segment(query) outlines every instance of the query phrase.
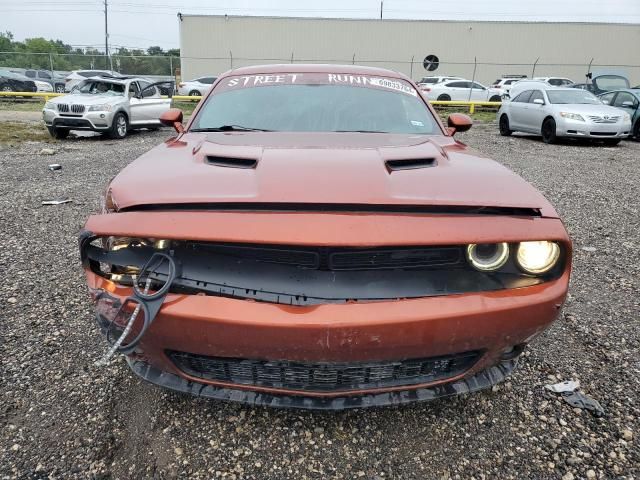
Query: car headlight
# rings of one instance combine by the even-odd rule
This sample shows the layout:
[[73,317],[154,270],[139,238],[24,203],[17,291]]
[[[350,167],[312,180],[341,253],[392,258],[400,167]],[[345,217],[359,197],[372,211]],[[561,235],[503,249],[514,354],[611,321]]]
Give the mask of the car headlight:
[[529,241],[520,243],[517,248],[516,259],[518,266],[527,273],[534,274],[541,274],[547,272],[556,265],[560,255],[560,248],[557,243],[548,241]]
[[56,110],[56,104],[52,102],[48,101],[47,101],[44,106],[44,109],[52,110]]
[[560,112],[561,117],[573,120],[580,121],[584,122],[585,121],[583,117],[579,114],[568,112]]
[[623,112],[622,117],[622,121],[625,122],[629,122],[631,121],[631,117],[628,112]]
[[90,105],[88,111],[104,111],[108,112],[111,111],[112,107],[110,104],[99,104],[95,105]]
[[507,261],[509,256],[509,248],[508,244],[503,242],[504,243],[486,244],[471,244],[467,246],[466,255],[468,261],[476,270],[488,272],[497,270],[503,266]]

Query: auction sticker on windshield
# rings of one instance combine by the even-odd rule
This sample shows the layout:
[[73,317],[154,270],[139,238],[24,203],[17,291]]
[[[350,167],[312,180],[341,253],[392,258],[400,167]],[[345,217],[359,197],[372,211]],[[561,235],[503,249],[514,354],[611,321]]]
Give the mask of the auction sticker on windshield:
[[384,90],[392,90],[417,97],[418,93],[408,82],[398,79],[392,79],[381,77],[375,77],[371,76],[328,73],[306,73],[304,74],[298,73],[271,74],[254,75],[230,77],[223,83],[218,86],[221,90],[230,90],[240,88],[248,88],[275,85],[344,85],[368,87]]

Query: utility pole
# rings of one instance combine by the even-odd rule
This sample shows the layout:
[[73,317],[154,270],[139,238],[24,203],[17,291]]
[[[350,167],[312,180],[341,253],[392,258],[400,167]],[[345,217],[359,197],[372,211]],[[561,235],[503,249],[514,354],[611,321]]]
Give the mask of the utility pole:
[[108,0],[104,0],[104,10],[105,32],[105,69],[109,70],[109,56],[108,33]]
[[384,19],[383,18],[383,12],[384,0],[381,0],[380,13],[380,20]]

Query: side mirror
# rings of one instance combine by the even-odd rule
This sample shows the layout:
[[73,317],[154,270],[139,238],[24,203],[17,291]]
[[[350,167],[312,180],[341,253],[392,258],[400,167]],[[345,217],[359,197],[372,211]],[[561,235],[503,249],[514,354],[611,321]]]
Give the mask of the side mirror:
[[544,105],[545,103],[543,99],[541,99],[537,98],[539,99],[535,99],[534,98],[533,103],[539,105]]
[[632,108],[634,107],[634,103],[631,101],[625,101],[622,103],[622,107],[628,108]]
[[183,113],[180,109],[172,108],[162,113],[159,119],[161,123],[166,126],[172,126],[178,133],[182,133],[184,130],[182,123],[183,119]]
[[468,116],[463,114],[458,113],[454,113],[448,116],[447,121],[449,134],[452,136],[458,132],[462,132],[466,131],[470,129],[473,123],[472,119]]
[[602,102],[603,104],[608,105],[610,104],[609,100],[602,100]]

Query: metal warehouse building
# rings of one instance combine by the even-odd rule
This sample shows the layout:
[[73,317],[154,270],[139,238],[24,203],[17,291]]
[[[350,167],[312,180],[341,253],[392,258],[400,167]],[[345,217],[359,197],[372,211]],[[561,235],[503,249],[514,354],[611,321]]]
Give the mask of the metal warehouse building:
[[497,22],[301,18],[278,17],[179,15],[182,77],[186,79],[206,75],[216,75],[233,67],[270,63],[351,63],[389,68],[406,74],[417,80],[426,74],[422,60],[428,55],[435,55],[441,63],[433,74],[454,75],[473,78],[486,84],[505,74],[520,74],[540,76],[564,76],[581,83],[587,71],[610,70],[626,74],[634,84],[640,83],[640,24]]

